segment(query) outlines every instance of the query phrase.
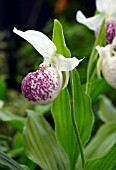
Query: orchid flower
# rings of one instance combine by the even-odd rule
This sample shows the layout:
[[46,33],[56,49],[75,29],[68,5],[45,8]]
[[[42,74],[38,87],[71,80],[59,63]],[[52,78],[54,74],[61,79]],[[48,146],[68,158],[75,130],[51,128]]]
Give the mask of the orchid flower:
[[[28,100],[34,102],[42,104],[49,102],[54,100],[61,90],[67,86],[69,78],[69,71],[73,70],[78,65],[81,60],[79,60],[75,57],[71,58],[66,58],[62,55],[61,54],[57,54],[57,49],[55,45],[47,36],[40,32],[32,30],[25,31],[25,32],[18,30],[15,27],[12,31],[26,40],[31,44],[32,44],[35,49],[43,56],[44,60],[37,71],[35,72],[30,73],[23,79],[21,88],[24,95]],[[66,76],[65,80],[63,80],[63,77],[62,72],[65,72]]]
[[101,60],[101,66],[103,75],[106,80],[110,86],[116,89],[116,36],[113,40],[112,44],[107,45],[104,47],[97,46],[96,48],[100,56]]
[[78,22],[83,24],[87,26],[90,29],[94,31],[95,31],[95,35],[98,35],[99,29],[100,31],[100,26],[102,23],[103,19],[106,19],[106,25],[105,23],[106,33],[106,43],[108,44],[112,43],[113,38],[116,36],[116,0],[96,0],[96,6],[98,12],[100,12],[96,15],[92,17],[88,18],[85,17],[81,11],[77,11],[76,18]]

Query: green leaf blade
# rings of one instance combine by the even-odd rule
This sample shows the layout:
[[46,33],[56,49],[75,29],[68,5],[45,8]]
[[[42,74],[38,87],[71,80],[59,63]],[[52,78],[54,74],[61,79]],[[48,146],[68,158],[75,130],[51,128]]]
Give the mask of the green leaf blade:
[[110,87],[104,79],[102,78],[100,79],[96,78],[92,81],[91,82],[91,87],[90,96],[93,102],[95,102],[95,101],[101,93],[103,93],[109,90],[110,88]]
[[84,93],[81,87],[80,82],[79,76],[77,71],[75,68],[71,73],[71,81],[72,87],[73,103],[73,110],[75,117],[76,124],[78,128],[82,142],[83,145],[85,145],[87,141],[88,141],[90,137],[93,124],[94,119],[91,108],[91,102],[89,96]]
[[71,115],[71,110],[69,94],[67,89],[65,88],[59,95],[56,99],[53,104],[52,111],[53,117],[54,115],[56,134],[57,138],[60,144],[65,151],[69,160],[70,165],[70,169],[73,170],[75,166],[76,161],[79,154],[79,149],[78,147],[76,138],[73,127]]
[[5,121],[3,122],[7,122],[12,125],[17,129],[22,132],[24,126],[25,120],[26,119],[22,117],[17,115],[13,114],[7,110],[5,109],[0,109],[0,120]]
[[49,170],[59,170],[59,169],[63,170],[68,169],[66,157],[62,151],[55,138],[55,137],[54,133],[52,129],[42,116],[36,114],[36,113],[28,111],[29,116],[28,117],[24,130],[23,135],[23,139],[24,147],[28,157],[34,162],[44,169]]
[[64,57],[69,58],[70,56],[71,55],[69,50],[66,46],[64,37],[63,33],[63,29],[62,26],[59,21],[55,19],[54,22],[53,36],[52,40],[56,46],[57,50],[57,54],[62,54]]
[[11,158],[6,155],[6,154],[1,151],[0,152],[0,163],[7,166],[8,167],[12,170],[24,170],[20,165]]
[[116,122],[114,121],[115,122],[110,122],[103,125],[102,125],[95,136],[87,146],[85,149],[85,155],[87,160],[90,159],[98,157],[101,155],[105,154],[108,150],[109,149],[110,149],[115,142],[116,140]]
[[100,95],[100,108],[98,112],[99,116],[102,121],[107,123],[108,122],[112,121],[116,121],[116,109],[108,98],[104,95]]
[[92,169],[96,170],[100,169],[98,170],[110,170],[115,166],[116,162],[116,142],[109,151],[110,152],[107,152],[104,156],[91,160],[87,161],[87,164],[86,162],[84,170],[94,170]]

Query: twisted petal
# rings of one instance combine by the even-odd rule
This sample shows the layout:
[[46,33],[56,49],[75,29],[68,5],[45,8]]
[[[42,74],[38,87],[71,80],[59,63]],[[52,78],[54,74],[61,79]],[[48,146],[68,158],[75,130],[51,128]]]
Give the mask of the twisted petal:
[[107,15],[111,15],[115,13],[116,13],[116,0],[96,0],[96,6],[98,11],[102,13],[109,14]]
[[76,18],[78,22],[84,24],[85,25],[90,29],[95,31],[96,29],[101,23],[104,17],[104,14],[99,14],[89,18],[86,18],[81,11],[78,11],[76,15]]
[[63,81],[62,90],[68,85],[69,77],[69,71],[66,71],[62,73],[63,75]]
[[66,58],[63,56],[59,54],[58,54],[56,58],[55,57],[55,62],[58,70],[61,71],[69,71],[73,70],[77,65],[78,67],[78,64],[84,59],[79,60],[75,57],[71,58]]
[[99,54],[102,59],[107,59],[111,57],[111,45],[110,44],[104,47],[96,46],[96,48]]
[[50,57],[56,53],[56,47],[52,41],[45,35],[42,33],[37,31],[29,30],[24,32],[16,29],[15,27],[13,30],[13,32],[20,36],[26,40],[31,44],[32,44],[35,49],[45,58],[46,58]]

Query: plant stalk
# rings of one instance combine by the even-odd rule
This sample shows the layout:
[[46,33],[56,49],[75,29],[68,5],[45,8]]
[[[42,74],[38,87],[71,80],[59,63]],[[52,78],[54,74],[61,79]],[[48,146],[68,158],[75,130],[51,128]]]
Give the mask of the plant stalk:
[[[72,121],[75,133],[79,146],[80,152],[81,154],[82,164],[83,169],[85,165],[85,160],[83,148],[80,136],[78,128],[76,124],[74,116],[74,112],[72,108],[72,115],[71,113],[72,117]],[[72,104],[72,106],[73,106],[73,105]]]

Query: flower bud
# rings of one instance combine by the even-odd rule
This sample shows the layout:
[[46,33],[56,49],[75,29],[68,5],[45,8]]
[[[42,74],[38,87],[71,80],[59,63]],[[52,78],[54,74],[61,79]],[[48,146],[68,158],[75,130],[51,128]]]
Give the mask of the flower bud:
[[116,90],[116,57],[111,57],[107,59],[102,61],[102,72],[105,79],[111,87],[115,88]]
[[61,89],[62,83],[62,76],[61,72],[58,72],[56,68],[52,67],[49,67],[45,68],[45,67],[41,65],[39,70],[35,71],[37,72],[32,72],[30,73],[23,79],[21,87],[23,95],[30,101],[35,103],[44,104],[48,103],[48,102],[52,101],[56,98],[59,93]]
[[[116,23],[109,21],[107,21],[105,25],[106,35],[106,44],[111,44],[113,40],[116,35]],[[95,32],[96,38],[98,34],[100,29],[100,26],[98,26],[97,30]]]

